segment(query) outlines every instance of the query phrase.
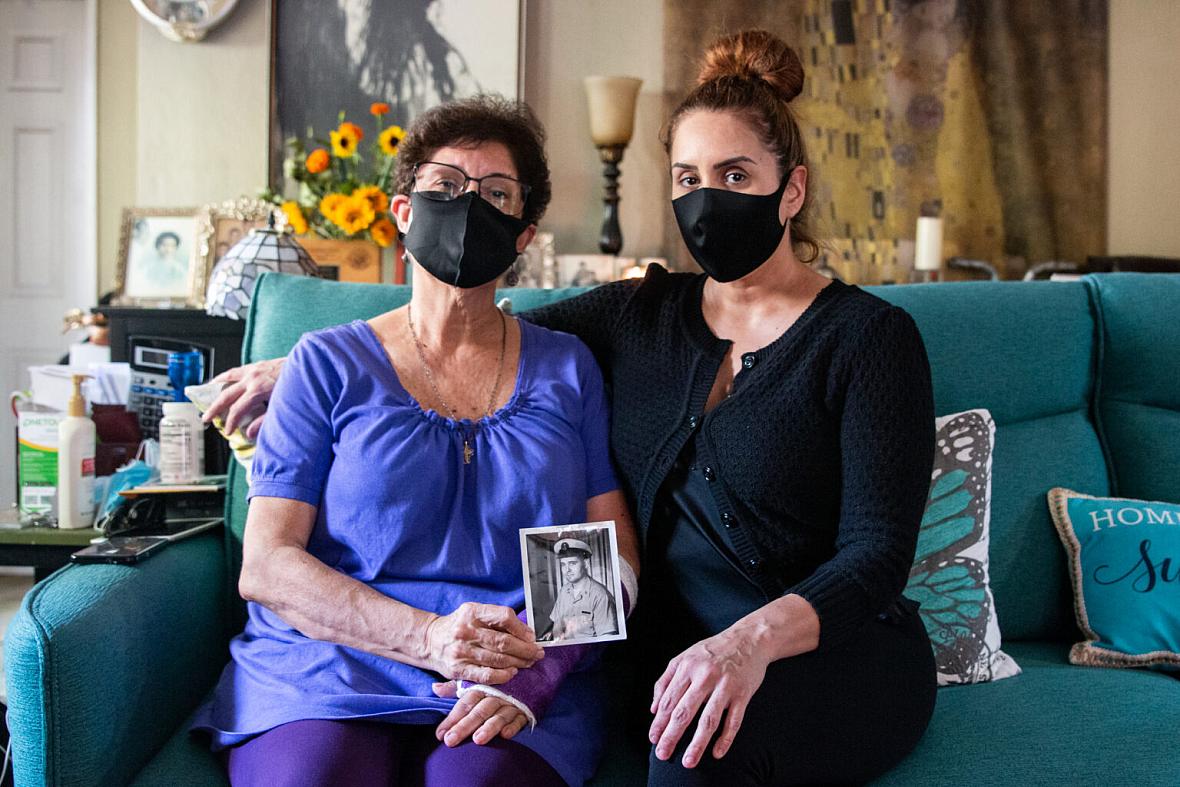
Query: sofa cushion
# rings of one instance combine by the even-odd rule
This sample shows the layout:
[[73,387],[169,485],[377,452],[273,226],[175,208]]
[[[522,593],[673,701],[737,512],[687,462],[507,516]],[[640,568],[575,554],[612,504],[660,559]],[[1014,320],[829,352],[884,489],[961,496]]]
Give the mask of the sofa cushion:
[[1073,615],[1065,561],[1044,502],[1044,494],[1054,486],[1067,485],[1104,494],[1109,491],[1106,460],[1090,415],[1097,328],[1087,288],[1080,282],[968,282],[867,289],[910,312],[922,333],[932,368],[936,413],[950,413],[986,407],[996,422],[990,555],[990,578],[1004,639],[1064,639],[1074,634]]
[[[1180,503],[1180,404],[1180,274],[1113,273],[1086,277],[1102,316],[1101,386],[1097,392],[1099,416],[1114,470],[1114,492],[1124,497]],[[1105,492],[1085,489],[1099,496]]]
[[174,733],[155,757],[137,774],[129,787],[228,787],[229,781],[226,770],[219,757],[210,750],[208,739],[201,735],[191,735],[188,730],[192,722],[191,715]]
[[1067,662],[1068,644],[1006,643],[1006,650],[1021,663],[1023,674],[1009,680],[940,689],[931,725],[914,753],[873,785],[1029,784],[1180,784],[1180,681],[1159,673],[1074,666]]
[[934,650],[939,686],[1001,679],[1019,674],[1019,666],[1000,649],[1001,637],[993,595],[988,584],[988,552],[990,525],[992,460],[994,449],[994,423],[987,410],[973,410],[937,418],[934,462],[931,487],[920,530],[915,560],[904,594],[921,604],[919,611]]
[[1077,623],[1086,639],[1070,648],[1071,663],[1113,667],[1134,667],[1165,665],[1173,669],[1180,667],[1180,604],[1176,604],[1176,590],[1180,581],[1180,564],[1173,569],[1173,562],[1180,560],[1180,505],[1118,498],[1094,497],[1058,487],[1048,493],[1049,507],[1069,560]]

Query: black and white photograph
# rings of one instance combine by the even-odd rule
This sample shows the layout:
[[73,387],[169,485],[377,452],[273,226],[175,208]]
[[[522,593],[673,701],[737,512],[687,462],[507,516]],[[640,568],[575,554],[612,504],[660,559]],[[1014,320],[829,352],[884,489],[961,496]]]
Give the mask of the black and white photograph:
[[165,302],[182,302],[193,297],[195,266],[204,267],[194,253],[196,209],[157,209],[129,208],[124,210],[117,263],[116,282],[119,299],[121,303],[146,304]]
[[618,258],[612,255],[598,254],[557,254],[558,287],[589,287],[610,282],[616,278],[616,266]]
[[522,529],[520,533],[528,619],[542,647],[626,639],[626,631],[615,522],[604,522]]
[[406,127],[420,112],[450,100],[485,93],[496,93],[515,100],[520,94],[522,0],[384,0],[378,3],[367,0],[286,0],[274,3],[271,144],[271,182],[280,191],[284,140],[291,137],[303,138],[310,127],[321,131],[335,125],[342,110],[346,119],[365,126],[372,101],[390,104],[389,122]]

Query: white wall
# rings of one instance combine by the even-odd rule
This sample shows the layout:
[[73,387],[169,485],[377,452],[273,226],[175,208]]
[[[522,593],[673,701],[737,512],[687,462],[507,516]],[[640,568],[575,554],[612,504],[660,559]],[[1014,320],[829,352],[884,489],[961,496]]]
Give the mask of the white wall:
[[137,204],[136,166],[138,161],[137,122],[138,101],[137,80],[139,18],[130,3],[105,0],[98,3],[97,176],[97,222],[98,295],[114,288],[116,264],[122,209]]
[[200,44],[178,44],[165,39],[145,21],[139,20],[138,53],[138,125],[137,198],[142,205],[188,207],[252,194],[267,183],[267,134],[269,114],[269,57],[270,4],[265,0],[243,0],[228,19]]
[[662,120],[663,65],[663,3],[659,0],[527,0],[525,97],[546,126],[549,136],[548,149],[555,194],[541,228],[553,232],[558,253],[596,253],[601,222],[603,189],[602,166],[590,137],[583,77],[590,75],[634,76],[644,80],[637,109],[635,133],[621,165],[620,196],[620,221],[624,239],[623,256],[649,256],[662,254],[664,216],[668,212],[664,188],[668,176],[664,152],[656,139]]
[[1110,0],[1110,24],[1108,250],[1110,254],[1135,254],[1180,257],[1180,133],[1180,37],[1180,3],[1175,0]]

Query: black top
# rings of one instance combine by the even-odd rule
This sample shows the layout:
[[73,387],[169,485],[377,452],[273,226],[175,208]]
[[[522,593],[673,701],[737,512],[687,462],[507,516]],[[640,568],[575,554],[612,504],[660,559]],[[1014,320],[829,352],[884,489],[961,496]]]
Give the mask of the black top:
[[704,275],[675,274],[650,265],[646,279],[613,283],[523,315],[531,322],[578,335],[596,355],[610,389],[612,454],[645,547],[659,494],[688,440],[695,434],[697,471],[706,482],[743,573],[768,598],[794,592],[812,603],[821,621],[821,649],[839,643],[892,603],[906,584],[929,485],[934,443],[934,419],[929,365],[918,330],[907,312],[857,288],[834,280],[783,335],[759,351],[745,354],[730,396],[706,414],[703,410],[730,342],[713,336],[700,310]]
[[[674,464],[658,497],[646,538],[644,581],[644,609],[655,608],[657,613],[644,618],[644,634],[661,657],[674,655],[692,643],[723,630],[742,617],[767,603],[771,599],[742,569],[731,536],[736,527],[732,516],[725,527],[708,481],[703,478],[696,454],[697,438],[689,440]],[[668,662],[666,657],[655,659],[661,668]]]

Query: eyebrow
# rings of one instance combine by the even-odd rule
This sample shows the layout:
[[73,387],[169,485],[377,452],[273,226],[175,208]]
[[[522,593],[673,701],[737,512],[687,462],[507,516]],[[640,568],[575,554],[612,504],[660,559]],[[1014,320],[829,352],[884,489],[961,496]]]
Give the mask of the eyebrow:
[[[713,169],[717,170],[742,162],[757,163],[752,158],[743,155],[730,158],[713,165]],[[692,170],[699,169],[694,165],[678,162],[672,164],[672,168],[678,168]]]

